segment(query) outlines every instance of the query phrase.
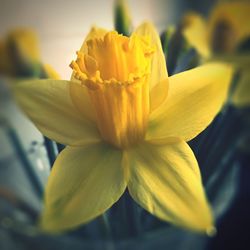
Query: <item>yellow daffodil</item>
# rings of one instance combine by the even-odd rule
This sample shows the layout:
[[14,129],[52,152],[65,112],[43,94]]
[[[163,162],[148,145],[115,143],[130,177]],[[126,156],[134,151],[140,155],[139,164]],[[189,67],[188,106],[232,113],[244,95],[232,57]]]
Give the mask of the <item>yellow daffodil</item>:
[[0,74],[5,76],[18,77],[35,77],[37,78],[42,77],[46,78],[59,79],[59,76],[51,66],[47,65],[41,65],[41,58],[38,43],[38,39],[36,35],[32,30],[26,29],[17,29],[10,31],[4,40],[0,41]]
[[115,203],[127,188],[134,200],[150,213],[161,219],[182,227],[203,232],[213,229],[213,217],[203,189],[199,168],[195,156],[186,141],[190,140],[206,128],[221,108],[226,97],[232,73],[230,66],[219,63],[212,63],[169,77],[167,73],[165,61],[158,35],[152,24],[144,23],[128,38],[115,32],[109,32],[94,27],[90,32],[77,55],[77,59],[71,63],[73,73],[71,81],[53,80],[28,81],[15,86],[15,94],[19,103],[44,135],[67,146],[59,155],[53,167],[45,193],[45,209],[40,223],[44,229],[52,232],[70,229],[87,222],[103,213]]
[[200,54],[206,57],[212,56],[212,53],[233,53],[241,43],[250,36],[250,28],[249,23],[250,19],[249,15],[250,9],[250,3],[247,1],[233,1],[219,4],[214,8],[208,20],[207,21],[201,16],[195,13],[191,13],[185,16],[183,22],[184,27],[183,32],[184,35],[190,44],[194,46]]
[[250,38],[250,15],[249,17],[250,9],[250,1],[232,1],[230,2],[225,2],[217,5],[213,10],[208,20],[207,21],[201,16],[195,13],[191,13],[185,16],[183,22],[183,34],[191,46],[195,47],[199,54],[205,59],[209,60],[213,59],[218,60],[218,59],[232,63],[236,69],[239,69],[241,74],[237,87],[232,97],[232,102],[238,106],[250,106],[250,81],[249,83],[250,75],[249,71],[250,63],[250,51],[239,52],[239,48],[246,40]]

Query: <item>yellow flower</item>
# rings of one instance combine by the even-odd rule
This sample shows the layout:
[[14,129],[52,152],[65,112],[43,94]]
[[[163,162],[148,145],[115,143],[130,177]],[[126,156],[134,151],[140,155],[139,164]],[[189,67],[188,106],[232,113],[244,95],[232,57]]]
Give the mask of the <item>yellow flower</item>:
[[250,9],[250,3],[246,1],[233,1],[219,4],[214,8],[210,15],[209,19],[207,21],[201,16],[195,13],[191,13],[185,16],[183,22],[184,28],[183,33],[189,43],[195,47],[202,56],[207,57],[212,56],[212,53],[233,53],[242,42],[250,36],[250,28],[249,23],[250,19],[249,15]]
[[45,210],[42,217],[41,224],[44,229],[52,232],[66,230],[87,222],[103,213],[115,203],[127,188],[135,201],[148,211],[159,218],[179,226],[197,231],[210,231],[213,227],[213,218],[203,188],[198,164],[192,151],[186,142],[194,137],[207,127],[221,108],[226,97],[232,73],[230,66],[218,63],[213,63],[169,77],[168,78],[165,61],[158,35],[152,24],[144,23],[136,29],[130,38],[97,28],[91,30],[79,52],[76,60],[71,63],[73,74],[71,81],[50,80],[30,81],[18,84],[15,89],[17,100],[42,133],[50,138],[67,146],[59,155],[53,167],[45,193]]
[[249,83],[250,75],[249,71],[250,63],[250,55],[249,51],[240,52],[239,49],[250,36],[250,15],[249,17],[250,9],[250,3],[247,1],[233,1],[219,4],[214,8],[208,20],[207,21],[201,16],[195,13],[191,13],[185,16],[183,22],[183,34],[191,46],[195,47],[199,54],[205,59],[211,59],[227,61],[233,64],[235,68],[239,69],[241,74],[235,93],[233,94],[232,101],[236,106],[250,106],[250,81]]
[[42,76],[47,78],[59,79],[59,76],[51,66],[41,64],[41,58],[39,50],[38,41],[36,34],[32,30],[26,29],[16,29],[9,32],[4,40],[0,41],[0,74],[7,76],[16,77],[36,77],[38,78]]
[[34,71],[37,66],[39,62],[40,56],[38,48],[38,41],[36,35],[32,31],[25,29],[16,29],[9,32],[6,38],[2,43],[0,51],[1,58],[0,63],[0,72],[3,74],[15,76],[23,73],[25,74],[30,71]]

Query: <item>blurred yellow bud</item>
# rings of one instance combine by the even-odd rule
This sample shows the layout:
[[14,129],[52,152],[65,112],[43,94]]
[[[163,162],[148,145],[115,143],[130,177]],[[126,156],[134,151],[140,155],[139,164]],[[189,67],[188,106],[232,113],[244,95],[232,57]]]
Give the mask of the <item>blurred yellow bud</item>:
[[0,41],[0,75],[11,75],[13,70],[10,60],[10,56],[9,58],[6,46],[6,42],[4,41]]
[[38,40],[36,34],[30,30],[26,29],[17,29],[12,31],[8,34],[6,38],[0,45],[0,73],[4,75],[11,76],[26,77],[35,76],[39,76],[41,69],[39,48],[38,47]]
[[117,0],[115,4],[115,28],[118,33],[128,36],[131,32],[132,23],[131,18],[131,17],[127,2],[126,0]]

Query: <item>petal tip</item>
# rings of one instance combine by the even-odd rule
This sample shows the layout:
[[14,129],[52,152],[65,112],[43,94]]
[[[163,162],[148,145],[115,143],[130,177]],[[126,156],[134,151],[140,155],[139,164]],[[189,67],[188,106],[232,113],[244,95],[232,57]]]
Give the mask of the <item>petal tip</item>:
[[207,236],[212,237],[217,233],[216,227],[214,225],[214,220],[211,209],[209,209],[206,213],[204,212],[201,219],[199,220],[200,222],[198,227],[200,232],[204,232]]
[[217,230],[216,227],[212,226],[211,226],[207,228],[206,231],[207,236],[212,237],[213,237],[217,234]]

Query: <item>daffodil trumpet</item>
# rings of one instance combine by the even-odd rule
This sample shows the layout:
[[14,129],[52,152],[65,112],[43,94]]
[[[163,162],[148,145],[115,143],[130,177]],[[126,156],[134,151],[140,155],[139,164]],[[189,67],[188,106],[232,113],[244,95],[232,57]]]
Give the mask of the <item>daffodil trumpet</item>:
[[144,23],[137,28],[129,38],[116,32],[95,28],[91,30],[77,54],[77,58],[70,64],[73,71],[71,80],[34,80],[21,83],[15,87],[14,91],[18,102],[40,131],[50,138],[67,146],[59,155],[54,164],[45,192],[45,208],[41,218],[41,225],[44,230],[55,232],[71,229],[89,221],[103,213],[113,205],[127,189],[135,202],[152,214],[175,225],[199,232],[212,232],[214,225],[213,216],[204,191],[198,164],[192,151],[186,142],[195,137],[209,125],[220,110],[226,98],[232,74],[231,66],[220,63],[210,63],[200,67],[168,77],[165,60],[159,37],[154,27],[149,23]]

